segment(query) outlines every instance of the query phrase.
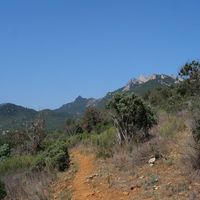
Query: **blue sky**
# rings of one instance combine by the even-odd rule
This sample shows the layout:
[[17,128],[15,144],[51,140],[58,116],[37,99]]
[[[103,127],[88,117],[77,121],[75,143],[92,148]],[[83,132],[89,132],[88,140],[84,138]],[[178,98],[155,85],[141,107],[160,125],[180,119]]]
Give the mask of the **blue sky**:
[[200,32],[200,0],[194,0],[116,0],[7,0],[0,2],[0,89],[0,103],[10,102],[37,109],[50,108],[56,108],[80,95],[87,97],[101,97],[107,92],[123,86],[130,78],[145,74],[159,73],[176,74],[180,66],[190,59],[198,59],[200,50],[199,40]]

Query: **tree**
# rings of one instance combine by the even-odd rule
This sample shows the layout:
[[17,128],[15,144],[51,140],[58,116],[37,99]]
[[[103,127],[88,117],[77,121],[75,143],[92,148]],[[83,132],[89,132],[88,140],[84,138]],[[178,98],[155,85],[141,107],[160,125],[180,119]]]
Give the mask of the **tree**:
[[8,144],[2,144],[4,145],[0,145],[0,162],[8,158],[9,156],[10,158],[11,150]]
[[197,61],[193,60],[192,62],[188,63],[185,64],[181,69],[179,73],[179,77],[180,76],[184,79],[185,79],[187,84],[189,85],[187,86],[186,84],[185,87],[190,87],[189,88],[189,90],[192,90],[194,94],[199,94],[200,84],[200,63]]
[[25,133],[28,138],[28,145],[30,149],[29,149],[31,154],[36,154],[41,148],[42,143],[46,136],[45,127],[45,120],[40,118],[38,120],[32,123],[31,127],[26,129],[26,133]]
[[89,132],[89,133],[93,131],[97,131],[98,133],[98,131],[101,125],[102,126],[106,124],[106,122],[103,117],[101,111],[93,107],[89,107],[85,112],[82,120],[82,126],[85,131]]
[[199,144],[200,147],[200,110],[199,111],[195,111],[197,112],[194,114],[194,116],[192,131],[193,137],[196,143]]
[[146,105],[143,101],[132,93],[118,93],[112,98],[108,104],[108,109],[109,107],[110,111],[114,124],[118,131],[118,135],[119,143],[121,144],[124,142],[128,142],[133,139],[137,140],[137,141],[148,137],[149,135],[149,130],[155,123],[156,125],[156,120],[155,116],[150,107]]
[[80,133],[82,133],[83,132],[82,127],[81,127],[79,122],[76,120],[70,118],[66,120],[65,127],[65,133],[68,135],[74,135]]
[[3,200],[6,196],[7,195],[4,183],[0,180],[0,200]]

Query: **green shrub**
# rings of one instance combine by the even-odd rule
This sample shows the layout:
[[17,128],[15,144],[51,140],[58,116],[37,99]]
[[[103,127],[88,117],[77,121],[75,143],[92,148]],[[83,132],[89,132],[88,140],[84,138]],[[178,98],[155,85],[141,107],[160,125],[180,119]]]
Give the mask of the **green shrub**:
[[118,138],[120,145],[124,142],[130,142],[131,140],[140,141],[145,139],[149,137],[149,131],[157,122],[156,117],[150,106],[146,105],[142,99],[138,97],[133,93],[127,93],[123,92],[125,93],[118,93],[110,100],[108,104],[108,108],[110,109],[113,122],[118,131]]
[[4,183],[0,180],[0,200],[1,200],[5,199],[3,198],[6,197],[7,194],[6,191]]
[[198,112],[194,118],[194,120],[192,130],[193,137],[196,143],[200,144],[200,112]]
[[35,157],[26,155],[27,156],[17,156],[9,158],[1,162],[0,163],[0,176],[8,172],[15,172],[19,170],[22,170],[30,168],[33,164],[35,160]]
[[63,171],[67,168],[69,167],[69,163],[70,161],[68,152],[67,143],[63,141],[57,141],[57,142],[51,145],[43,152],[39,155],[38,156],[35,162],[34,167],[35,168],[41,170],[44,168],[55,169],[59,171]]
[[73,147],[78,144],[82,141],[85,134],[86,133],[82,134],[79,134],[71,136],[67,138],[68,147]]
[[103,112],[103,111],[93,107],[88,107],[84,114],[83,118],[82,119],[82,126],[83,130],[89,133],[94,132],[101,133],[102,130],[105,130],[106,127],[109,126],[109,122],[108,117],[106,112]]
[[111,128],[107,130],[100,134],[94,134],[90,136],[92,137],[88,140],[86,141],[88,142],[97,149],[96,156],[98,157],[107,158],[113,156],[113,148],[117,142],[116,137],[116,130],[113,128]]
[[10,148],[8,144],[4,144],[0,146],[0,161],[3,161],[4,160],[10,156],[10,152],[11,152]]

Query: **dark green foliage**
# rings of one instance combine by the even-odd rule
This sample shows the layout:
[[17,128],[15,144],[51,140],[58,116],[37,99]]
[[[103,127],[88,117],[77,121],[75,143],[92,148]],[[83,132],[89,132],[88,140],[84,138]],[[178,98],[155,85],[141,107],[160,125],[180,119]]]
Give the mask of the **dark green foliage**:
[[7,195],[4,183],[0,180],[0,200],[3,200],[6,196]]
[[188,108],[191,103],[193,103],[193,99],[194,100],[196,101],[193,95],[192,90],[188,88],[186,83],[184,80],[183,82],[177,83],[177,85],[172,87],[166,88],[160,88],[152,91],[144,96],[144,100],[148,102],[153,106],[159,109],[162,109],[170,113],[175,113]]
[[200,63],[197,61],[193,61],[189,63],[187,63],[180,69],[179,75],[182,79],[183,80],[180,79],[179,83],[175,84],[170,87],[160,88],[153,90],[145,95],[144,94],[144,99],[149,102],[154,106],[160,109],[160,108],[165,110],[168,112],[177,112],[182,110],[187,109],[195,104],[199,104],[198,101],[200,94]]
[[145,95],[145,100],[149,101],[152,104],[150,105],[156,106],[160,105],[160,106],[165,104],[166,100],[167,99],[168,99],[173,96],[172,87],[170,88],[158,88],[152,91]]
[[40,170],[45,169],[43,168],[55,169],[59,171],[63,171],[67,168],[69,167],[69,163],[70,161],[68,152],[67,143],[63,141],[58,141],[53,144],[49,146],[46,150],[39,155],[36,161],[34,169],[35,168],[36,168]]
[[199,144],[200,146],[200,112],[198,112],[197,116],[194,117],[194,122],[192,131],[195,142]]
[[10,131],[10,132],[3,135],[0,135],[0,145],[7,144],[11,147],[9,148],[17,148],[17,147],[22,145],[29,140],[26,134],[24,128],[23,130],[15,131]]
[[46,122],[42,119],[38,119],[33,122],[22,129],[13,131],[10,132],[0,136],[0,144],[1,146],[1,142],[6,143],[13,149],[17,150],[18,154],[27,154],[32,153],[30,154],[35,154],[42,149],[42,143],[46,136],[45,123]]
[[167,87],[172,86],[174,85],[176,80],[174,80],[176,79],[169,76],[165,75],[165,77],[163,80],[162,75],[155,75],[156,77],[156,79],[147,81],[147,82],[140,84],[137,86],[133,86],[135,87],[131,88],[131,91],[138,95],[143,95],[155,89],[160,88],[169,88]]
[[102,131],[102,127],[107,125],[108,123],[108,122],[105,116],[107,115],[104,115],[103,117],[103,113],[99,110],[97,108],[89,107],[84,114],[82,121],[82,126],[84,131],[89,132],[89,133],[93,131],[100,132]]
[[95,148],[96,146],[97,153],[96,151],[96,156],[99,157],[105,158],[112,157],[114,152],[114,147],[117,143],[116,136],[116,130],[114,128],[110,128],[100,134],[93,134],[90,139],[91,143]]
[[184,78],[189,79],[191,81],[200,81],[200,63],[197,61],[193,60],[193,61],[189,63],[187,62],[181,69],[179,73],[179,75],[183,77]]
[[43,119],[37,119],[25,128],[25,126],[23,129],[12,131],[8,133],[1,135],[0,136],[0,145],[5,144],[5,143],[9,145],[10,148],[17,150],[17,153],[16,151],[13,153],[23,154],[27,154],[32,153],[30,154],[35,154],[39,151],[42,150],[42,145],[43,141],[45,138],[46,137],[45,122]]
[[108,107],[111,111],[111,113],[114,124],[118,130],[118,136],[120,143],[124,141],[128,142],[132,139],[138,140],[143,139],[149,136],[149,130],[155,123],[156,125],[156,119],[154,114],[149,106],[145,104],[142,100],[134,94],[132,93],[119,93],[114,96],[110,102],[109,101]]
[[11,150],[10,149],[9,145],[8,144],[4,144],[0,146],[0,162],[4,160],[9,157],[10,157]]
[[21,156],[14,156],[4,160],[1,162],[0,163],[0,176],[1,176],[9,172],[13,173],[19,171],[23,171],[28,169],[34,165],[35,160],[35,156],[25,155]]
[[27,134],[29,138],[30,142],[29,140],[30,152],[31,154],[35,154],[39,151],[41,150],[42,143],[46,136],[45,125],[45,121],[42,119],[38,119],[36,122],[32,123],[32,127],[31,125],[30,130],[27,130]]
[[75,120],[75,119],[70,118],[66,120],[65,127],[64,131],[68,136],[73,135],[80,133],[83,133],[83,128],[82,130],[81,124],[79,120]]
[[8,103],[6,104],[0,104],[0,130],[5,130],[13,128],[13,129],[20,128],[25,124],[25,122],[33,120],[36,116],[37,112],[35,110],[22,107],[23,106],[19,106],[12,104]]
[[179,75],[185,79],[185,87],[191,90],[189,91],[194,95],[199,95],[200,83],[200,63],[198,61],[192,60],[194,61],[185,64],[181,69],[179,73]]

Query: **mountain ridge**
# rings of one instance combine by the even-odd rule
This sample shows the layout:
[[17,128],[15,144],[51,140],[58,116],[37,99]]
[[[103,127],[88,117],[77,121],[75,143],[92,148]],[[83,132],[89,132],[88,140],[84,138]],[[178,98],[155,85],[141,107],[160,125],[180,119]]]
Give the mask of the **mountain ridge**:
[[5,128],[11,128],[9,127],[18,128],[22,126],[20,125],[28,121],[33,120],[40,115],[44,116],[47,122],[47,126],[53,129],[57,129],[64,126],[65,120],[70,117],[81,117],[85,111],[88,107],[92,107],[103,108],[108,100],[115,94],[118,92],[123,92],[132,91],[138,95],[142,95],[153,89],[160,87],[168,87],[181,81],[178,77],[174,77],[169,75],[161,74],[154,74],[147,76],[141,75],[137,78],[130,79],[127,84],[120,88],[114,91],[107,93],[104,97],[96,99],[94,98],[85,98],[79,95],[74,101],[64,104],[60,107],[55,109],[44,109],[39,111],[10,103],[6,103],[0,104],[0,130],[3,130]]

